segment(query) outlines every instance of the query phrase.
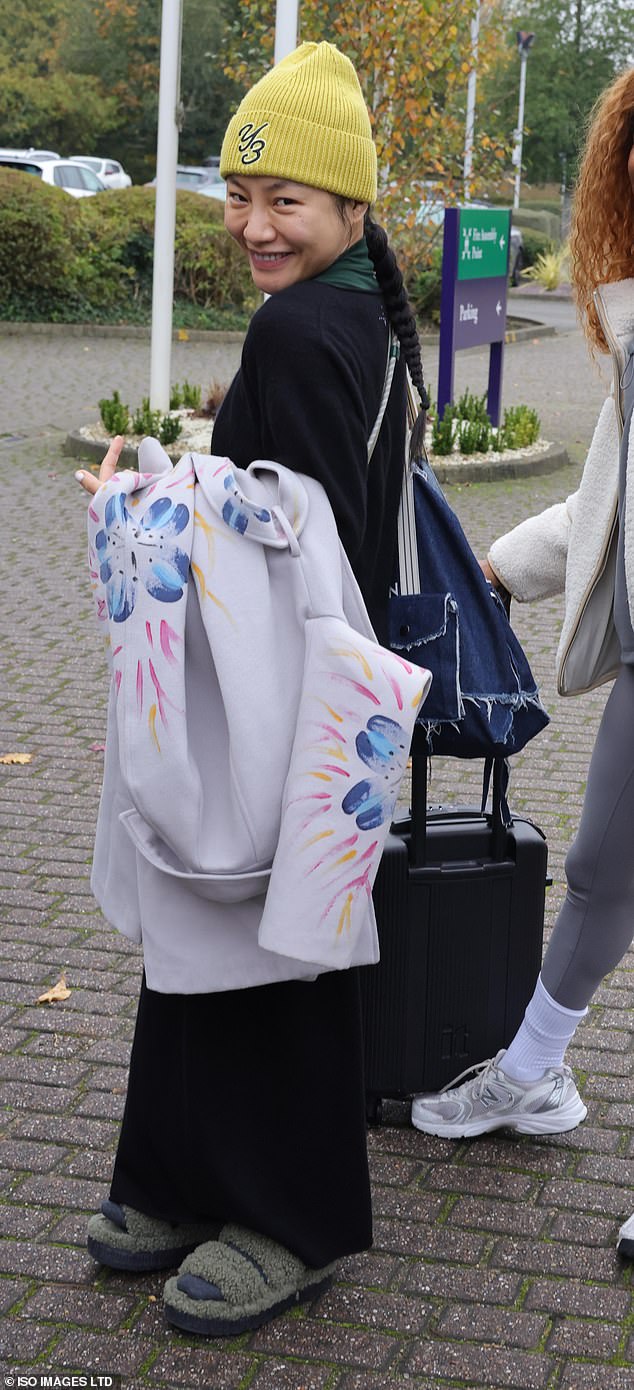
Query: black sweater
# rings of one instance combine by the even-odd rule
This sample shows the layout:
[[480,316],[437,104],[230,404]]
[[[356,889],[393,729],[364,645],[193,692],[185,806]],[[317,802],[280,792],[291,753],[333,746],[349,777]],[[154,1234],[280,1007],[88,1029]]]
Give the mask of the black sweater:
[[403,361],[398,362],[380,435],[368,470],[367,442],[378,413],[386,368],[388,328],[382,297],[313,280],[299,283],[273,295],[255,314],[248,329],[239,370],[218,413],[213,433],[212,453],[228,457],[242,469],[257,458],[270,459],[319,479],[328,494],[340,535],[380,639],[384,640],[387,597],[395,566],[396,532],[405,443],[405,371]]

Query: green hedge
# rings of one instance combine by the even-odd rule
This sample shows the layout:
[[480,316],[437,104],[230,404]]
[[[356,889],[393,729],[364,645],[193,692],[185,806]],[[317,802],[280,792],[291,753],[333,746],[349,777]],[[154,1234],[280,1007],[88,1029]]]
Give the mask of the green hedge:
[[525,268],[534,264],[539,256],[553,251],[555,243],[541,232],[528,228],[522,229],[523,247],[522,263]]
[[[151,303],[155,194],[154,188],[137,187],[109,191],[91,198],[76,199],[30,175],[0,168],[0,270],[3,286],[0,318],[64,321],[147,321]],[[177,194],[175,245],[175,321],[193,325],[207,315],[247,315],[259,301],[244,255],[224,230],[222,202],[181,190]]]
[[561,220],[560,215],[537,209],[525,209],[521,206],[518,210],[513,210],[512,219],[514,224],[523,230],[527,228],[539,232],[551,241],[556,243],[560,241]]

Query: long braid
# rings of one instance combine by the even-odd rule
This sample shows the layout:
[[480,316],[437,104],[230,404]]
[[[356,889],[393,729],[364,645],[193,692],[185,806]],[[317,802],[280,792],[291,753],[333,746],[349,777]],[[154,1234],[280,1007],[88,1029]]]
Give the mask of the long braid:
[[425,385],[420,343],[415,320],[399,266],[384,229],[367,212],[365,217],[364,228],[368,250],[385,303],[390,323],[400,342],[411,378],[420,400],[420,410],[412,430],[410,445],[410,456],[413,460],[424,454],[424,440],[426,415],[430,402]]

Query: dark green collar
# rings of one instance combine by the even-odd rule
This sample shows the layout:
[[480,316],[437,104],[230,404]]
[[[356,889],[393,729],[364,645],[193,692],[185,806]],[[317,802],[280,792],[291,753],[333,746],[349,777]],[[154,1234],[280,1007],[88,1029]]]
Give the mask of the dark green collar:
[[312,278],[318,281],[334,285],[341,288],[376,294],[380,293],[372,262],[369,255],[365,238],[363,238],[348,249],[333,263],[318,275]]

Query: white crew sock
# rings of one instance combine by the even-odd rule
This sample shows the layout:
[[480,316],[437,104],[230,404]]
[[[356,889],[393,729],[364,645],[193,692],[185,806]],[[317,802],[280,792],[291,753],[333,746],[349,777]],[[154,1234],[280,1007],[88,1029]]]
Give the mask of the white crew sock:
[[548,1067],[561,1065],[568,1044],[575,1032],[580,1021],[588,1012],[587,1008],[581,1011],[573,1011],[559,1004],[549,995],[542,982],[540,975],[533,995],[528,1005],[521,1025],[502,1059],[501,1068],[505,1074],[515,1080],[527,1082],[539,1080],[544,1074]]

